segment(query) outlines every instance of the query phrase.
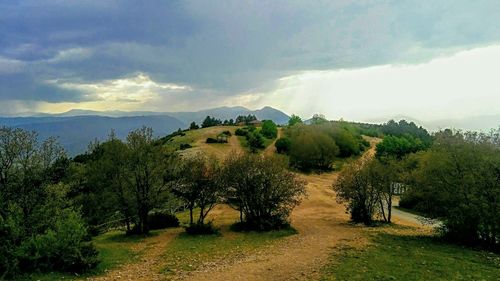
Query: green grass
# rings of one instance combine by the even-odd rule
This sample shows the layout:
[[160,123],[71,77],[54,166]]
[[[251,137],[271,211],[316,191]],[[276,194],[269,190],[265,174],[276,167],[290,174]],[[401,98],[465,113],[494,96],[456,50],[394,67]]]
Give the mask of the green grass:
[[[97,267],[90,271],[82,275],[78,275],[74,274],[53,272],[49,273],[39,273],[26,275],[19,278],[19,280],[38,280],[42,281],[63,280],[75,280],[87,277],[99,275],[120,265],[136,261],[141,254],[131,250],[132,246],[142,241],[146,237],[142,236],[127,236],[121,231],[111,231],[98,236],[93,239],[93,242],[99,252],[99,257],[101,261]],[[158,232],[153,231],[151,235],[156,235]]]
[[427,236],[411,236],[382,233],[373,237],[374,244],[363,250],[348,248],[339,249],[340,253],[333,256],[329,265],[324,268],[322,280],[421,280],[425,281],[436,280],[500,280],[500,256],[494,254],[448,244]]
[[183,233],[177,237],[169,246],[165,254],[166,266],[162,272],[168,275],[181,271],[193,271],[205,262],[221,262],[225,263],[232,260],[237,259],[241,252],[247,253],[258,248],[284,237],[297,233],[292,229],[285,230],[259,233],[255,232],[229,233],[225,233],[222,235],[205,235],[191,236]]

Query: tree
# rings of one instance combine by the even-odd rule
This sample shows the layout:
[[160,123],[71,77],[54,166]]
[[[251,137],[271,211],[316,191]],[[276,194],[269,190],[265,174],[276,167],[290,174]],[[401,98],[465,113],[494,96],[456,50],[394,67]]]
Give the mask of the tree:
[[301,117],[298,116],[294,114],[293,113],[288,122],[288,126],[292,126],[296,124],[299,124],[303,122],[301,118]]
[[220,181],[220,168],[215,159],[210,159],[201,155],[197,155],[183,161],[180,175],[182,179],[172,186],[172,192],[178,197],[186,203],[190,213],[190,225],[194,225],[193,211],[195,207],[199,208],[199,215],[196,224],[200,226],[205,225],[205,220],[210,211],[220,202],[223,195],[222,188]]
[[366,225],[371,225],[373,221],[373,218],[377,210],[377,205],[379,202],[379,192],[371,182],[369,169],[365,168],[367,164],[365,160],[361,160],[353,163],[343,168],[338,178],[333,184],[333,188],[337,195],[337,201],[340,203],[346,203],[346,207],[350,214],[352,221],[363,223]]
[[196,121],[195,123],[194,121],[190,123],[190,127],[189,128],[190,130],[194,130],[199,129],[199,127],[196,123]]
[[[58,182],[66,177],[67,171],[63,165],[67,162],[64,151],[54,138],[50,138],[39,144],[36,133],[18,129],[4,127],[0,129],[0,279],[15,277],[18,272],[47,271],[82,271],[94,267],[97,263],[97,252],[91,243],[87,241],[88,234],[85,224],[81,218],[77,209],[73,208],[71,200],[67,196],[68,186]],[[44,249],[51,249],[50,253]]]
[[309,130],[304,130],[304,131],[292,136],[293,138],[291,142],[290,157],[290,164],[302,170],[318,169],[325,170],[331,169],[333,161],[339,150],[333,139],[321,131]]
[[498,215],[500,208],[500,145],[498,141],[500,129],[488,135],[469,132],[465,133],[446,130],[436,133],[432,147],[427,151],[418,154],[418,163],[413,174],[410,190],[404,194],[402,201],[406,201],[413,196],[415,208],[434,218],[438,218],[444,223],[443,232],[448,238],[461,243],[470,244],[482,244],[492,248],[498,248],[500,233],[500,219]]
[[269,139],[273,139],[277,137],[278,132],[277,125],[271,120],[264,120],[262,124],[261,133],[263,136]]
[[148,217],[149,211],[157,205],[165,195],[168,181],[166,179],[171,175],[165,175],[165,165],[171,160],[163,155],[160,147],[154,145],[153,132],[151,128],[143,127],[129,133],[127,137],[127,146],[130,151],[130,157],[129,168],[131,172],[131,177],[133,184],[133,194],[135,198],[135,203],[137,207],[137,215],[138,219],[135,231],[138,233],[149,233],[149,228]]
[[241,212],[241,219],[245,229],[270,230],[285,227],[289,224],[288,219],[290,212],[300,203],[301,199],[306,193],[305,186],[305,182],[292,173],[287,171],[283,162],[276,158],[268,158],[252,154],[241,154],[237,155],[233,154],[226,159],[223,172],[226,189],[226,197],[230,205]]
[[213,126],[217,126],[222,124],[222,121],[213,117],[207,116],[202,123],[202,128],[205,128]]
[[380,159],[387,158],[394,158],[401,159],[408,154],[417,152],[417,151],[425,149],[425,146],[420,139],[413,137],[410,135],[404,135],[400,137],[389,135],[384,137],[383,141],[377,144],[376,157]]

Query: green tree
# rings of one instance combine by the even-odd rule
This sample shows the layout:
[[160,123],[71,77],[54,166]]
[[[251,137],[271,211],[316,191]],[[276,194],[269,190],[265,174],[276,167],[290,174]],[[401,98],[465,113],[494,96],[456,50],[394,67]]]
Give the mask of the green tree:
[[337,201],[340,203],[345,203],[347,209],[351,215],[351,219],[355,222],[363,223],[366,225],[371,225],[379,203],[379,193],[376,187],[371,183],[370,172],[367,167],[368,163],[365,161],[357,161],[343,168],[338,178],[333,184],[333,188],[337,195]]
[[196,121],[195,123],[194,121],[190,123],[190,127],[189,128],[190,130],[194,130],[199,129],[199,127],[196,123]]
[[300,203],[301,199],[306,193],[304,181],[298,178],[298,176],[288,171],[283,162],[276,158],[268,158],[253,154],[242,154],[238,155],[232,155],[227,158],[224,164],[224,181],[227,191],[226,196],[229,200],[230,205],[241,212],[241,217],[244,227],[249,229],[264,230],[268,230],[286,227],[289,223],[288,219],[291,211]]
[[500,208],[500,146],[498,139],[500,129],[488,135],[469,132],[465,133],[447,130],[436,133],[432,147],[427,151],[418,154],[418,163],[412,179],[411,188],[403,197],[403,201],[417,194],[416,207],[430,216],[440,218],[444,224],[443,230],[447,237],[462,243],[473,244],[484,244],[492,248],[498,247],[500,232],[500,219],[498,215]]
[[301,118],[301,117],[297,116],[299,115],[292,114],[292,116],[290,118],[288,122],[288,126],[292,126],[296,124],[301,124],[303,122]]
[[157,206],[167,195],[168,182],[167,179],[171,176],[165,174],[168,169],[165,169],[165,165],[171,160],[163,155],[160,147],[154,145],[153,130],[147,127],[143,127],[129,133],[127,137],[127,146],[130,152],[129,168],[131,173],[131,177],[133,185],[133,195],[135,199],[138,220],[134,230],[139,233],[149,233],[149,228],[148,215],[151,209]]
[[290,152],[290,164],[302,170],[318,169],[323,170],[332,169],[333,161],[339,150],[334,140],[325,133],[321,131],[311,130],[304,130],[304,131],[293,136]]
[[215,206],[222,201],[223,191],[220,179],[220,167],[215,159],[210,159],[201,155],[194,156],[183,161],[180,176],[181,180],[172,186],[172,190],[174,194],[186,203],[190,213],[190,225],[194,225],[193,211],[195,207],[199,208],[199,214],[196,224],[200,226],[204,225],[206,217]]
[[272,121],[270,120],[264,120],[262,124],[261,133],[263,136],[269,139],[273,139],[277,137],[278,133],[277,125]]

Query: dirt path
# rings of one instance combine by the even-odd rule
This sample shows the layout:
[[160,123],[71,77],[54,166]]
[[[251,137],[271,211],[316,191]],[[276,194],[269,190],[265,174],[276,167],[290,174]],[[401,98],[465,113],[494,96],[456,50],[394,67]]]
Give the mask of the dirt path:
[[[354,246],[362,246],[369,243],[362,226],[354,226],[348,223],[349,217],[343,206],[337,203],[335,194],[331,188],[332,183],[336,180],[338,172],[321,174],[301,175],[308,182],[307,186],[308,196],[293,212],[291,216],[292,224],[297,230],[298,234],[280,240],[254,253],[243,253],[237,260],[224,262],[224,264],[212,264],[209,268],[203,267],[200,271],[188,272],[184,275],[172,277],[175,279],[196,280],[317,280],[321,275],[320,269],[328,262],[335,247],[348,243]],[[101,277],[89,280],[164,280],[168,278],[160,273],[162,256],[169,243],[181,230],[180,229],[165,232],[158,236],[149,239],[140,247],[149,248],[139,262],[132,264],[126,265]],[[378,140],[370,139],[372,147],[363,157],[372,157],[374,153],[374,145]],[[395,213],[398,222],[414,224],[410,221],[405,221],[404,217],[400,217]],[[239,147],[239,143],[230,145]],[[234,141],[238,142],[237,138],[233,137]],[[214,213],[217,217],[217,209]]]
[[[308,183],[307,188],[308,196],[293,212],[291,217],[293,226],[297,229],[298,234],[284,239],[263,250],[257,255],[252,255],[227,267],[220,268],[210,272],[195,272],[186,279],[190,280],[314,280],[320,278],[320,269],[327,263],[334,248],[345,242],[356,245],[363,245],[367,241],[360,228],[349,224],[349,217],[343,206],[337,203],[335,194],[331,188],[332,183],[336,180],[338,172],[320,174],[301,175]],[[372,148],[362,157],[373,157],[375,151],[374,146],[378,140],[371,138]]]
[[178,228],[176,229],[171,229],[161,233],[159,235],[146,239],[137,245],[133,250],[142,253],[139,261],[132,263],[123,265],[117,268],[112,270],[101,276],[88,278],[84,280],[101,281],[121,280],[134,281],[138,280],[145,281],[151,281],[164,280],[165,276],[160,273],[162,262],[162,258],[166,248],[169,244],[183,229]]
[[281,138],[282,134],[282,128],[278,128],[278,131],[276,139],[268,146],[267,146],[263,152],[264,155],[269,156],[273,155],[275,153],[276,149],[275,144],[278,139]]

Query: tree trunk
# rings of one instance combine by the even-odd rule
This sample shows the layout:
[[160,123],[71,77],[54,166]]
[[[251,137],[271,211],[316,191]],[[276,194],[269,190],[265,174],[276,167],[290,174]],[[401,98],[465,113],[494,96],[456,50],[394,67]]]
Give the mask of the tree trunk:
[[189,207],[190,215],[190,225],[194,224],[193,223],[193,206],[191,206]]

